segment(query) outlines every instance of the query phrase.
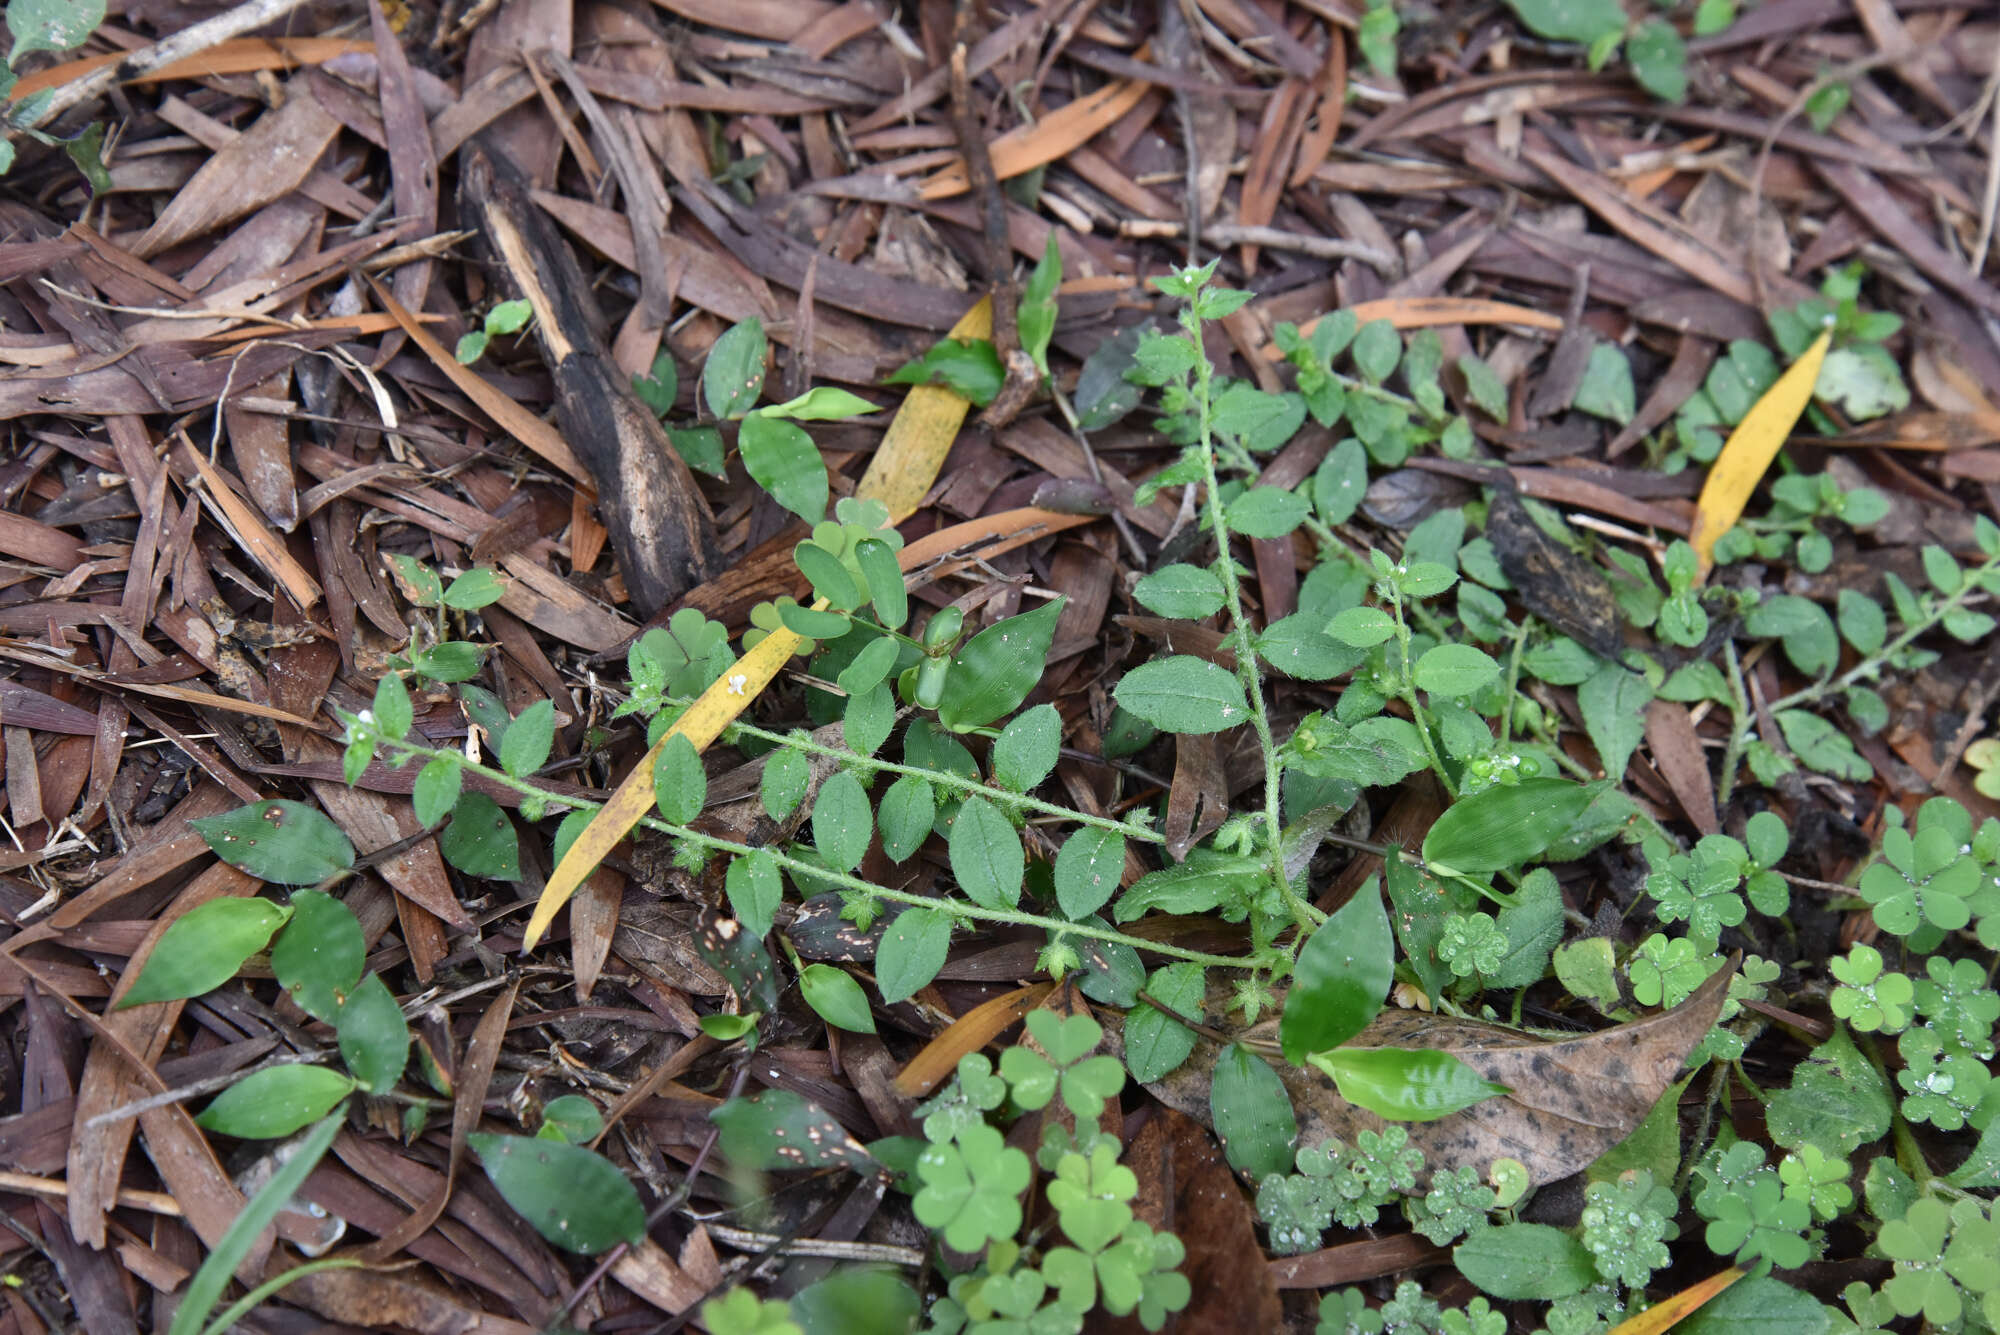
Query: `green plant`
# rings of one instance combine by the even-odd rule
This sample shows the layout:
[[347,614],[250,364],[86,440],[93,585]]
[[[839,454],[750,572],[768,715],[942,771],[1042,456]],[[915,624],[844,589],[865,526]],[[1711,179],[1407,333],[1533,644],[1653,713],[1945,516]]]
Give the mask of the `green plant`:
[[[821,1168],[900,1174],[956,1273],[931,1325],[991,1334],[1078,1329],[1099,1310],[1157,1324],[1186,1301],[1178,1241],[1136,1221],[1136,1179],[1097,1127],[1126,1084],[1167,1078],[1193,1054],[1211,997],[1246,1020],[1277,1010],[1277,1043],[1232,1042],[1217,1057],[1208,1108],[1232,1166],[1252,1180],[1273,1251],[1310,1251],[1331,1227],[1373,1225],[1396,1203],[1487,1297],[1447,1312],[1412,1285],[1376,1312],[1329,1297],[1325,1328],[1490,1331],[1490,1300],[1545,1302],[1550,1330],[1596,1330],[1644,1297],[1678,1225],[1678,1161],[1629,1160],[1591,1185],[1574,1231],[1514,1219],[1528,1182],[1449,1163],[1426,1167],[1401,1126],[1304,1147],[1277,1062],[1321,1071],[1347,1100],[1397,1122],[1442,1117],[1505,1092],[1447,1052],[1366,1045],[1364,1034],[1397,988],[1447,1014],[1489,1014],[1549,975],[1610,1018],[1680,1002],[1727,965],[1730,934],[1779,926],[1792,909],[1786,824],[1774,811],[1684,846],[1616,790],[1652,699],[1714,701],[1728,720],[1720,786],[1775,781],[1787,762],[1850,776],[1865,762],[1825,711],[1873,718],[1875,682],[1925,663],[1934,631],[1969,641],[1991,629],[1973,598],[2000,589],[2000,530],[1979,527],[1980,563],[1926,554],[1926,593],[1887,583],[1888,608],[1851,589],[1828,607],[1751,585],[1701,588],[1690,546],[1670,543],[1653,566],[1519,502],[1550,540],[1606,562],[1636,645],[1616,662],[1523,610],[1493,537],[1497,498],[1440,510],[1380,550],[1355,550],[1345,532],[1374,469],[1470,444],[1471,426],[1448,408],[1439,340],[1338,314],[1278,336],[1293,387],[1273,392],[1219,375],[1200,352],[1203,330],[1244,298],[1209,285],[1214,266],[1167,276],[1179,323],[1129,340],[1124,377],[1180,450],[1141,490],[1191,487],[1199,540],[1131,588],[1148,613],[1217,631],[1217,649],[1141,660],[1113,680],[1104,754],[1128,755],[1156,735],[1249,732],[1259,773],[1247,804],[1179,858],[1166,856],[1163,803],[1087,812],[1053,794],[1065,718],[1033,697],[1065,606],[1055,598],[982,618],[980,593],[937,608],[910,596],[886,507],[847,497],[827,511],[828,475],[801,423],[871,406],[821,392],[761,408],[766,343],[751,323],[718,339],[701,378],[709,414],[733,422],[747,474],[813,527],[792,553],[813,597],[756,608],[745,649],[782,627],[803,638],[806,729],[732,722],[722,739],[764,763],[757,798],[783,836],[752,844],[696,822],[710,794],[701,758],[683,737],[660,748],[644,830],[686,871],[717,871],[730,912],[695,940],[733,994],[701,1027],[740,1054],[762,1041],[790,978],[826,1023],[860,1033],[939,976],[957,931],[1003,925],[1035,933],[1038,970],[1125,1014],[1123,1061],[1101,1052],[1095,1019],[1033,1011],[1021,1044],[967,1058],[920,1114],[924,1140],[858,1144],[827,1111],[786,1090],[728,1098],[714,1115],[723,1156],[735,1173]],[[1817,1246],[1815,1226],[1853,1220],[1852,1157],[1893,1131],[1907,1184],[1868,1196],[1878,1220],[1983,1180],[2000,1151],[1976,1149],[1947,1181],[1907,1146],[1912,1122],[1990,1133],[1994,1097],[1971,1069],[1987,1057],[2000,1004],[1971,948],[1994,948],[2000,825],[1978,829],[1957,805],[1934,802],[1884,832],[1882,854],[1853,884],[1889,937],[1826,970],[1838,1026],[1784,1088],[1757,1091],[1742,1060],[1780,966],[1749,956],[1691,1061],[1728,1063],[1764,1104],[1775,1157],[1710,1146],[1693,1206],[1712,1249],[1753,1266],[1794,1267]],[[485,742],[475,754],[415,734],[406,688],[392,675],[367,713],[347,720],[350,769],[418,763],[418,814],[433,822],[472,799],[506,798],[531,822],[559,816],[559,857],[595,805],[535,777],[550,757],[554,710],[518,717],[420,652],[445,643],[450,589],[398,572],[437,621],[396,667],[420,683],[450,683]],[[612,712],[659,740],[698,694],[737,674],[726,628],[686,609],[631,646],[628,691]],[[1309,900],[1310,862],[1345,810],[1426,771],[1447,802],[1417,847],[1356,846],[1382,858],[1382,872],[1329,915]],[[1551,867],[1618,839],[1625,840],[1662,929],[1561,943],[1572,913]],[[1878,495],[1789,476],[1773,485],[1778,507],[1743,532],[1809,563],[1832,532],[1877,516]],[[1291,616],[1256,624],[1236,554],[1243,539],[1293,540],[1317,554]],[[1760,738],[1738,646],[1760,639],[1808,683],[1766,704],[1794,761]],[[1340,434],[1311,478],[1290,489],[1259,483],[1267,459],[1310,418]],[[1238,954],[1216,954],[1146,934],[1154,914],[1211,914],[1244,927]],[[1020,312],[1024,350],[1043,378],[1058,266],[1048,255]],[[861,950],[829,959],[784,904],[832,896]],[[1588,411],[1629,412],[1630,369],[1620,356],[1595,358]],[[978,343],[935,348],[906,379],[968,386]],[[805,1294],[784,1305],[730,1296],[716,1321],[800,1324]],[[922,890],[866,875],[873,848],[898,866],[928,855],[941,874]],[[641,386],[663,410],[679,392],[670,357]],[[1577,723],[1532,697],[1544,685],[1574,689]],[[1870,1036],[1910,1025],[1893,1075]],[[445,853],[462,870],[506,863],[454,840]],[[480,1152],[498,1182],[519,1162],[497,1143]],[[1008,1143],[1009,1122],[1040,1115],[1043,1139]],[[319,849],[314,875],[345,865],[352,852]],[[551,1113],[541,1135],[590,1123]]]
[[455,359],[461,364],[470,365],[482,359],[492,339],[516,334],[526,328],[533,315],[533,305],[525,298],[500,301],[490,308],[484,317],[481,326],[461,336],[454,351]]
[[[983,1058],[965,1057],[951,1085],[920,1109],[928,1144],[917,1157],[916,1217],[956,1252],[983,1254],[980,1264],[950,1281],[950,1296],[932,1308],[930,1330],[978,1335],[1082,1330],[1087,1314],[1134,1315],[1150,1330],[1187,1304],[1191,1290],[1177,1269],[1184,1251],[1172,1233],[1157,1233],[1135,1217],[1131,1206],[1139,1182],[1120,1162],[1117,1140],[1091,1129],[1108,1098],[1124,1084],[1124,1072],[1115,1058],[1087,1055],[1102,1041],[1102,1028],[1086,1016],[1061,1017],[1041,1009],[1026,1017],[1029,1040],[1003,1051],[997,1077]],[[1045,1120],[1036,1159],[1008,1145],[984,1115],[1005,1105],[1027,1114],[1050,1106],[1053,1100],[1078,1124],[1078,1134],[1055,1120]],[[1047,1175],[1044,1193],[1063,1241],[1051,1246],[1049,1230],[1037,1228],[1026,1243],[1015,1240],[1025,1221],[1019,1199],[1034,1178],[1037,1164]]]
[[[1542,37],[1585,45],[1591,70],[1601,69],[1623,48],[1635,80],[1662,101],[1685,101],[1687,91],[1686,46],[1676,26],[1661,16],[1634,22],[1614,0],[1583,0],[1579,3],[1561,3],[1557,0],[1507,0],[1511,9],[1527,28]],[[1734,7],[1730,0],[1711,0],[1695,18],[1697,33],[1719,31],[1733,21]]]
[[12,97],[22,59],[36,52],[63,52],[81,46],[106,17],[104,0],[9,0],[4,10],[12,44],[5,66],[0,68],[0,100],[6,103],[0,122],[0,176],[12,168],[15,157],[14,136],[22,135],[45,145],[61,145],[97,194],[110,190],[111,181],[100,159],[104,125],[92,123],[67,140],[36,128],[53,104],[56,89],[46,88],[21,98]]
[[1665,1243],[1679,1236],[1673,1217],[1678,1204],[1670,1187],[1657,1184],[1646,1169],[1628,1169],[1612,1179],[1590,1183],[1586,1189],[1585,1206],[1580,1219],[1582,1239],[1603,1278],[1642,1291],[1655,1271],[1670,1263]]

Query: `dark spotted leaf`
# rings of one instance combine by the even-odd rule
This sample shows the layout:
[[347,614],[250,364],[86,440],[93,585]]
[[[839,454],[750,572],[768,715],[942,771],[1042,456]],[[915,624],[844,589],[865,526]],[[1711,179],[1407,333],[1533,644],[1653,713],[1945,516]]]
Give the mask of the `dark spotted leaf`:
[[721,1128],[720,1147],[732,1165],[763,1171],[845,1166],[866,1174],[880,1171],[879,1162],[824,1109],[789,1090],[769,1089],[754,1097],[731,1099],[710,1112],[710,1120]]
[[256,803],[213,817],[188,822],[224,861],[260,879],[281,884],[312,885],[353,865],[354,849],[342,830],[317,809],[296,801],[272,800]]
[[273,942],[271,956],[274,975],[303,1011],[317,1019],[333,1022],[342,1004],[361,979],[367,951],[362,930],[354,914],[339,901],[320,891],[300,890],[291,897],[292,916]]
[[736,919],[705,912],[694,936],[695,950],[733,989],[746,1010],[769,1012],[777,1008],[778,993],[773,960],[763,941],[749,931]]

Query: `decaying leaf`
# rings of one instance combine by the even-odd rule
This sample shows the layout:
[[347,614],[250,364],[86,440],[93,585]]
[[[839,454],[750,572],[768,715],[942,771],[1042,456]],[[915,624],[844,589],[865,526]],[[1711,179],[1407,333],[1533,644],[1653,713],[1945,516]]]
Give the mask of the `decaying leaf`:
[[1509,487],[1494,487],[1486,532],[1503,570],[1523,602],[1533,613],[1602,656],[1615,657],[1620,647],[1618,609],[1607,578],[1596,566],[1548,537]]
[[[1387,1011],[1377,1017],[1350,1047],[1435,1048],[1453,1053],[1485,1078],[1508,1087],[1512,1092],[1432,1122],[1404,1123],[1412,1145],[1424,1153],[1426,1172],[1469,1165],[1482,1173],[1495,1158],[1512,1157],[1523,1163],[1537,1186],[1581,1170],[1639,1125],[1680,1070],[1688,1053],[1717,1021],[1734,966],[1722,968],[1677,1008],[1607,1030],[1549,1043],[1504,1026],[1408,1011]],[[1384,1120],[1341,1099],[1330,1082],[1313,1069],[1277,1066],[1298,1116],[1301,1145],[1315,1145],[1332,1136],[1352,1144],[1360,1131],[1383,1128]],[[1187,1064],[1148,1088],[1167,1105],[1206,1122],[1212,1071],[1222,1046],[1202,1037]],[[1276,1020],[1253,1027],[1241,1037],[1275,1039]]]

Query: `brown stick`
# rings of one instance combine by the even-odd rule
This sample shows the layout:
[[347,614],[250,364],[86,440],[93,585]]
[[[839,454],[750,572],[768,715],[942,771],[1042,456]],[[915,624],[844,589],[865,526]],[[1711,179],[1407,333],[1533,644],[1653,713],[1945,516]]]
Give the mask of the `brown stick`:
[[556,411],[562,433],[595,481],[600,505],[633,605],[647,616],[712,575],[717,567],[712,517],[686,465],[671,446],[658,419],[638,399],[610,357],[600,313],[587,300],[588,287],[571,250],[529,198],[526,184],[511,164],[488,144],[476,140],[461,152],[460,213],[479,225],[497,280],[532,304],[536,337],[556,384]]

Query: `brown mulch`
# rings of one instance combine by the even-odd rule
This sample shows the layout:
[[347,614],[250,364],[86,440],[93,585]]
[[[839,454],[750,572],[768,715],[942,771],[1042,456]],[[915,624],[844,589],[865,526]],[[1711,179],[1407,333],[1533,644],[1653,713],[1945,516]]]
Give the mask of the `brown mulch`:
[[[1225,371],[1272,385],[1271,326],[1369,302],[1383,315],[1478,298],[1546,312],[1553,327],[1441,323],[1446,362],[1476,351],[1509,385],[1511,420],[1480,430],[1521,491],[1620,534],[1685,535],[1699,474],[1654,471],[1648,444],[1730,339],[1766,339],[1764,312],[1812,294],[1825,267],[1863,259],[1872,303],[1908,320],[1892,346],[1920,401],[1906,417],[1814,443],[1826,466],[1898,497],[1894,560],[1931,541],[1966,549],[1973,509],[2000,512],[2000,296],[1990,274],[1996,21],[1950,0],[1772,0],[1690,47],[1691,99],[1675,106],[1530,38],[1496,5],[1406,8],[1397,80],[1360,61],[1351,0],[1202,0],[1154,6],[798,0],[508,1],[498,6],[305,4],[201,64],[118,85],[62,122],[111,125],[110,192],[94,198],[64,154],[21,141],[0,205],[0,742],[6,753],[0,815],[0,1253],[25,1284],[0,1289],[0,1335],[152,1327],[244,1200],[242,1145],[202,1133],[179,1102],[109,1115],[161,1091],[212,1092],[233,1072],[326,1039],[254,976],[187,1005],[108,1011],[126,963],[176,914],[237,882],[186,823],[270,795],[319,803],[365,856],[422,832],[403,787],[344,785],[331,707],[359,711],[409,628],[386,555],[500,570],[509,591],[483,618],[488,685],[512,711],[553,700],[561,780],[608,791],[644,748],[602,691],[637,631],[681,604],[742,628],[753,603],[798,590],[762,550],[791,519],[752,486],[630,472],[617,425],[581,438],[552,404],[590,396],[510,338],[460,376],[436,360],[500,294],[465,185],[480,154],[517,176],[515,206],[575,250],[579,296],[624,376],[671,351],[691,417],[704,352],[731,323],[757,316],[778,348],[774,384],[877,386],[1055,238],[1066,272],[1055,364],[1065,384],[1106,339],[1162,309],[1144,280],[1221,245],[1225,278],[1259,294],[1208,347]],[[797,1006],[753,1060],[731,1068],[697,1030],[721,988],[683,947],[703,888],[629,863],[594,882],[559,939],[524,958],[520,930],[550,863],[546,833],[523,839],[521,882],[481,883],[449,869],[428,839],[372,866],[342,890],[392,991],[430,1002],[419,1027],[506,1123],[573,1089],[610,1101],[649,1083],[604,1146],[662,1196],[711,1139],[706,1113],[736,1080],[808,1093],[863,1141],[910,1127],[894,1074],[945,1023],[1030,978],[1033,949],[977,940],[880,1036],[830,1035]],[[414,1238],[403,1226],[442,1187],[449,1127],[405,1141],[387,1104],[344,1132],[304,1195],[409,1264],[287,1290],[257,1327],[533,1331],[559,1319],[597,1330],[655,1330],[763,1258],[752,1242],[703,1223],[730,1195],[712,1162],[682,1213],[604,1279],[548,1246],[473,1172]],[[1148,649],[1123,578],[1175,528],[1173,504],[1133,505],[1131,485],[1173,457],[1141,413],[1092,436],[1094,457],[1040,404],[1002,425],[969,422],[906,537],[1024,505],[1080,479],[1118,515],[994,557],[993,569],[1070,595],[1045,689],[1103,727],[1108,668]],[[1861,745],[1885,777],[1983,803],[1910,738],[1964,717],[1970,683],[1937,676],[1907,700],[1910,728]],[[921,1244],[921,1232],[847,1180],[792,1186],[779,1209],[798,1236]],[[1624,432],[1570,411],[1581,330],[1631,353],[1640,413]],[[1376,482],[1363,531],[1396,531],[1465,486],[1448,460],[1421,460]],[[117,6],[81,54],[115,57],[215,12],[152,0]],[[1311,1275],[1318,1288],[1435,1264],[1434,1251],[1407,1237],[1354,1243]],[[1182,1224],[1208,1274],[1243,1267],[1248,1210]],[[1229,1185],[1211,1147],[1159,1116],[1148,1148],[1186,1180]],[[882,435],[873,422],[815,429],[839,494],[851,490]],[[1274,621],[1297,606],[1294,552],[1257,545],[1259,614]],[[1848,73],[1853,111],[1820,133],[1795,113],[1829,67]],[[1221,818],[1194,764],[1170,786],[1189,843]],[[1667,816],[1702,821],[1647,751],[1633,787]],[[1181,1329],[1246,1329],[1280,1311],[1275,1274],[1232,1313]],[[432,744],[465,738],[467,721],[445,696],[418,706]],[[1306,434],[1266,480],[1297,482],[1332,442]],[[798,683],[782,681],[758,711],[774,727],[805,719]],[[1076,769],[1075,801],[1115,796],[1094,767]],[[671,495],[684,547],[652,547]],[[307,1219],[287,1215],[283,1245],[309,1243]],[[790,1262],[780,1293],[821,1273]]]

